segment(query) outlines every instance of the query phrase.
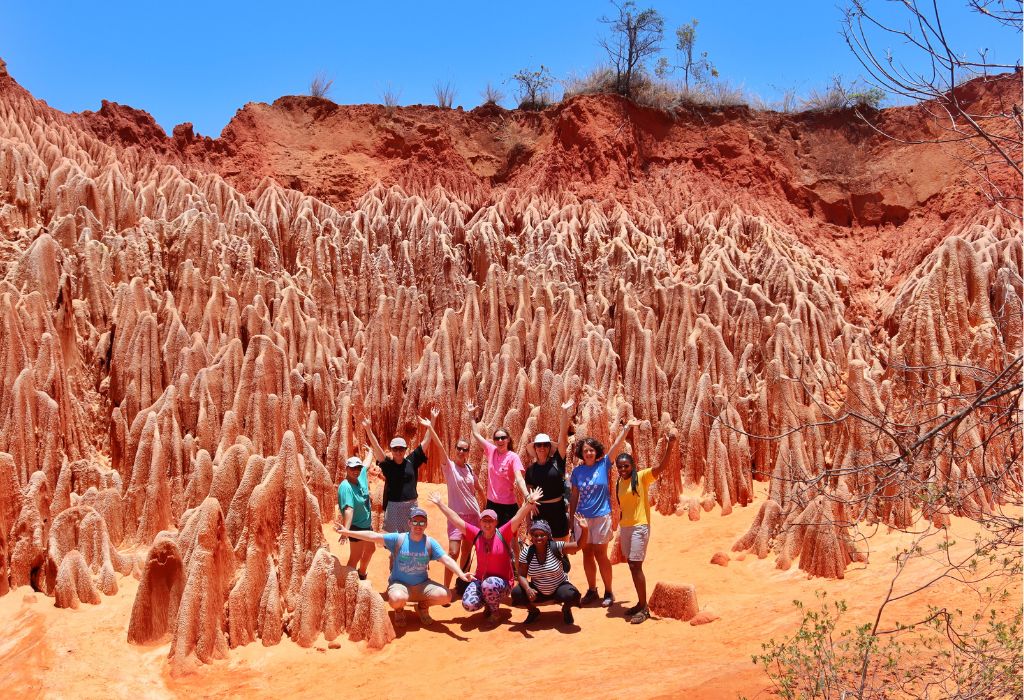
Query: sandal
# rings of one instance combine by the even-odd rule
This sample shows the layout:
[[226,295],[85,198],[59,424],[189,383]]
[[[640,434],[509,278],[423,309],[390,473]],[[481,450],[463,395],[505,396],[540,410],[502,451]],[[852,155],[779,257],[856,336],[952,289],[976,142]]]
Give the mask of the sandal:
[[403,609],[399,609],[394,611],[394,626],[398,628],[402,628],[406,627],[407,623],[406,616],[406,611]]
[[626,610],[624,616],[632,618],[631,617],[641,611],[645,607],[639,603]]
[[646,620],[650,618],[650,612],[648,608],[644,607],[631,617],[630,622],[632,624],[641,624]]
[[422,626],[426,626],[432,624],[434,621],[429,612],[428,607],[420,603],[417,607],[417,612]]

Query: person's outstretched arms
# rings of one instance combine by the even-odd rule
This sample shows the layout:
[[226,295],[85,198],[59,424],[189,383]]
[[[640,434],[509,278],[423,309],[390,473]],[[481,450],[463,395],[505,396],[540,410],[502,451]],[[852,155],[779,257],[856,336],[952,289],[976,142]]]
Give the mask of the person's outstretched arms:
[[517,531],[524,519],[532,512],[536,509],[536,503],[540,501],[543,497],[543,493],[542,489],[538,487],[529,492],[526,497],[523,504],[510,521],[511,528],[513,532]]
[[439,508],[451,524],[456,527],[465,534],[466,532],[466,523],[462,517],[442,501],[440,493],[435,491],[428,496],[428,500]]
[[464,572],[457,562],[449,555],[446,554],[440,558],[440,560],[444,566],[454,573],[461,581],[469,582],[475,580],[474,574]]
[[428,432],[440,450],[443,460],[446,465],[451,462],[449,454],[443,443],[437,434],[432,420],[428,426]]
[[659,465],[652,468],[652,478],[659,478],[661,474],[667,466],[674,448],[677,441],[677,433],[674,428],[669,434],[665,452]]
[[385,535],[382,533],[371,531],[353,531],[343,527],[340,531],[341,535],[349,538],[383,544]]
[[374,456],[378,462],[383,462],[387,457],[380,445],[372,429],[370,418],[368,417],[363,420],[362,425],[370,443]]
[[472,434],[475,439],[480,443],[482,447],[486,448],[490,443],[479,431],[476,419],[476,413],[477,407],[472,403],[468,403],[466,407],[470,420]]
[[614,459],[616,455],[615,454],[621,447],[624,442],[627,435],[633,428],[640,424],[639,420],[635,418],[632,418],[625,424],[620,432],[609,447],[606,454],[608,455],[609,459]]
[[425,428],[425,432],[419,447],[425,454],[430,444],[435,434],[433,430],[433,421],[437,419],[439,411],[436,407],[431,410],[431,419],[421,418],[419,420],[420,425]]
[[571,416],[570,412],[575,403],[573,399],[569,399],[561,405],[561,410],[557,449],[564,459],[565,458],[568,444],[568,430],[571,420]]
[[587,544],[589,533],[587,519],[579,515],[575,515],[575,522],[580,526],[580,536],[578,540],[565,543],[563,549],[564,554],[572,554],[578,552]]

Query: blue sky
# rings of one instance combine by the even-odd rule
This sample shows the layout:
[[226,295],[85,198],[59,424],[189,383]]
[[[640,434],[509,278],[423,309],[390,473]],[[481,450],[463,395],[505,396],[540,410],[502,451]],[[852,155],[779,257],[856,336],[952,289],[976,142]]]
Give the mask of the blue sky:
[[[313,74],[322,69],[335,81],[329,96],[338,103],[380,103],[389,84],[399,95],[400,104],[433,103],[433,84],[450,80],[457,90],[455,104],[469,108],[481,103],[480,93],[489,81],[510,95],[515,91],[510,76],[521,68],[545,64],[557,79],[586,72],[604,60],[597,41],[607,30],[597,19],[613,9],[605,0],[562,0],[502,2],[311,2],[185,3],[107,0],[67,2],[10,2],[0,22],[0,53],[12,75],[36,96],[64,112],[98,109],[102,98],[147,110],[168,133],[175,124],[190,120],[201,134],[217,136],[239,107],[250,101],[270,102],[282,95],[306,93]],[[833,0],[717,1],[653,0],[637,4],[656,8],[666,17],[666,49],[677,25],[698,18],[698,49],[707,51],[723,78],[770,102],[789,88],[800,94],[825,86],[834,73],[851,79],[864,72],[839,35],[841,11]],[[969,53],[988,46],[992,55],[1010,64],[1021,59],[1020,35],[976,17],[965,9],[966,0],[939,0],[946,26],[958,47]]]

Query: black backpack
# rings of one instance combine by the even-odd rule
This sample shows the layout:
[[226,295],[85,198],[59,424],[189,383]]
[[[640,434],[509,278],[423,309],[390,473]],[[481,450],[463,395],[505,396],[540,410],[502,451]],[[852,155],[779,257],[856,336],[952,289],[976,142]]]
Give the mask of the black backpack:
[[[571,570],[571,562],[564,552],[564,543],[558,550],[556,554],[561,560],[563,571],[568,574]],[[526,563],[528,569],[531,562],[536,556],[536,552],[535,545],[531,544],[527,551]],[[549,542],[549,546],[552,551],[556,550],[554,544]]]

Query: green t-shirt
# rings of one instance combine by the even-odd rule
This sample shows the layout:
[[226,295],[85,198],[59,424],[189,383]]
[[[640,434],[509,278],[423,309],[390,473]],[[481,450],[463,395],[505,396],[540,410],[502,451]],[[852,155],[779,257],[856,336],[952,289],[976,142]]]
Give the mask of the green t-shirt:
[[338,499],[339,509],[342,514],[347,507],[353,510],[352,528],[370,529],[372,523],[367,470],[364,466],[358,478],[358,484],[354,485],[346,479],[342,480],[338,490]]

